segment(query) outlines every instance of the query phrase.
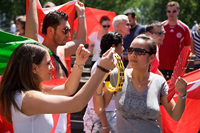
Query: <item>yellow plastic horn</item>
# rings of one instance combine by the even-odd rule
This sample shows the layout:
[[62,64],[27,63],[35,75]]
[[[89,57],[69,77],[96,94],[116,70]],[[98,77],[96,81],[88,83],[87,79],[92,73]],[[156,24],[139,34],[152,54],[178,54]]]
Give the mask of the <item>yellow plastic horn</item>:
[[120,56],[116,53],[115,53],[112,55],[116,58],[117,62],[118,76],[117,84],[116,87],[113,87],[110,82],[110,76],[109,74],[105,81],[105,85],[108,90],[108,91],[113,92],[117,91],[117,90],[121,91],[122,88],[124,83],[124,71],[125,69],[122,61]]

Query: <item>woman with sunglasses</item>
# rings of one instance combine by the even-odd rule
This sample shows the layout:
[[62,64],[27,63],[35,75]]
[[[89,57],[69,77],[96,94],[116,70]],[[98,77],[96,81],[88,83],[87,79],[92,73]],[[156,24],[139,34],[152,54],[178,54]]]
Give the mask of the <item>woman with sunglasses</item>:
[[91,67],[92,67],[94,63],[98,60],[100,52],[101,52],[100,45],[100,43],[102,36],[106,34],[107,33],[110,26],[110,18],[109,20],[108,16],[102,16],[100,20],[100,30],[98,31],[93,32],[89,37],[89,45],[88,50],[91,52],[92,56],[92,62]]
[[[96,93],[100,94],[104,92],[104,96],[95,97],[95,109],[97,113],[101,113],[105,108],[108,104],[113,94],[115,94],[115,104],[117,112],[117,117],[115,133],[119,133],[123,132],[130,133],[161,133],[161,130],[157,123],[156,118],[159,114],[160,110],[159,102],[160,100],[168,113],[174,120],[178,121],[181,117],[183,113],[185,106],[185,101],[187,94],[186,90],[187,84],[185,80],[179,77],[175,85],[179,95],[177,102],[175,103],[173,99],[168,103],[167,102],[168,86],[165,79],[161,76],[149,72],[149,67],[152,61],[154,60],[156,52],[156,45],[154,41],[151,37],[142,34],[136,37],[132,42],[130,46],[127,51],[128,53],[128,58],[131,68],[129,69],[125,69],[125,81],[123,87],[121,91],[115,93],[108,92],[106,88],[97,88]],[[111,72],[111,76],[110,78],[112,86],[116,86],[116,82],[118,74],[117,70]]]

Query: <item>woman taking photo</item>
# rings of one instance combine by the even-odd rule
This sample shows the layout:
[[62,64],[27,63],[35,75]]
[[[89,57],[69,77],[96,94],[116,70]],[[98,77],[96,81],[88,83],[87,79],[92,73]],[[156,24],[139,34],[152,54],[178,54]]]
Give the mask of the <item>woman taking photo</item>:
[[[51,60],[48,49],[42,45],[38,44],[21,44],[13,53],[4,71],[2,81],[1,79],[0,94],[0,107],[2,115],[8,122],[13,123],[13,128],[15,133],[49,133],[53,126],[52,113],[69,113],[81,111],[85,106],[88,102],[94,93],[100,82],[106,74],[103,70],[97,69],[86,84],[72,97],[67,96],[72,94],[70,94],[70,89],[74,87],[78,87],[84,64],[88,58],[90,54],[90,52],[84,48],[84,44],[79,46],[76,52],[76,61],[73,70],[71,74],[64,84],[59,86],[43,86],[39,84],[43,81],[49,81],[51,78],[51,72],[53,68],[54,70]],[[114,49],[109,49],[102,57],[99,65],[103,68],[109,70],[115,67],[113,60],[113,55]]]
[[[160,101],[168,113],[174,120],[178,121],[181,117],[184,111],[185,107],[185,101],[187,94],[186,90],[187,84],[185,80],[179,77],[175,85],[177,90],[179,93],[179,97],[176,104],[173,99],[168,103],[167,102],[168,86],[164,78],[156,74],[149,72],[150,68],[149,67],[152,61],[154,60],[156,52],[156,45],[152,38],[143,34],[136,37],[132,42],[130,46],[127,51],[128,55],[128,59],[130,64],[130,69],[125,69],[125,81],[122,90],[119,92],[115,93],[115,104],[117,112],[117,117],[115,133],[119,133],[123,132],[130,133],[161,133],[161,130],[158,125],[156,119],[159,114],[160,110]],[[108,104],[114,93],[109,92],[104,86],[104,89],[100,88],[96,89],[96,93],[102,94],[104,90],[104,96],[98,96],[94,97],[95,104],[95,108],[96,112],[101,113],[105,108]],[[112,86],[116,86],[118,73],[114,70],[113,70],[110,78]]]

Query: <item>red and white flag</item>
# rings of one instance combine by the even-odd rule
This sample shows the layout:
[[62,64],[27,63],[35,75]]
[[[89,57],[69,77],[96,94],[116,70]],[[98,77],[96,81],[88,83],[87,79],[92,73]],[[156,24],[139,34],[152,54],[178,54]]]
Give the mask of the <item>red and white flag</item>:
[[[184,75],[184,79],[188,82],[187,90],[187,94],[185,110],[181,118],[178,122],[174,121],[168,114],[162,105],[161,106],[162,123],[163,129],[163,133],[196,133],[199,131],[200,127],[200,69],[193,71]],[[173,98],[176,101],[178,97],[178,94],[176,93]]]

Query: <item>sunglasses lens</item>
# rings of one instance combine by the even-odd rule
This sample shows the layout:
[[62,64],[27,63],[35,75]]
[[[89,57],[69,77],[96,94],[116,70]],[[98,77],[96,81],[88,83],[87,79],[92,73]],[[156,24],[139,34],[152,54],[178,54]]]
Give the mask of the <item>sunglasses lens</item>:
[[102,25],[103,29],[104,28],[108,27],[109,29],[110,25]]
[[69,32],[71,31],[69,30],[72,30],[67,28],[63,30],[63,33],[66,34]]
[[146,53],[144,49],[138,48],[128,48],[127,50],[129,54],[132,54],[134,52],[135,55],[145,55],[145,53]]
[[145,55],[145,51],[142,49],[135,49],[135,54],[138,55]]
[[[171,11],[170,10],[167,10],[167,13],[171,13]],[[177,12],[177,10],[173,10],[172,12],[175,13]]]

